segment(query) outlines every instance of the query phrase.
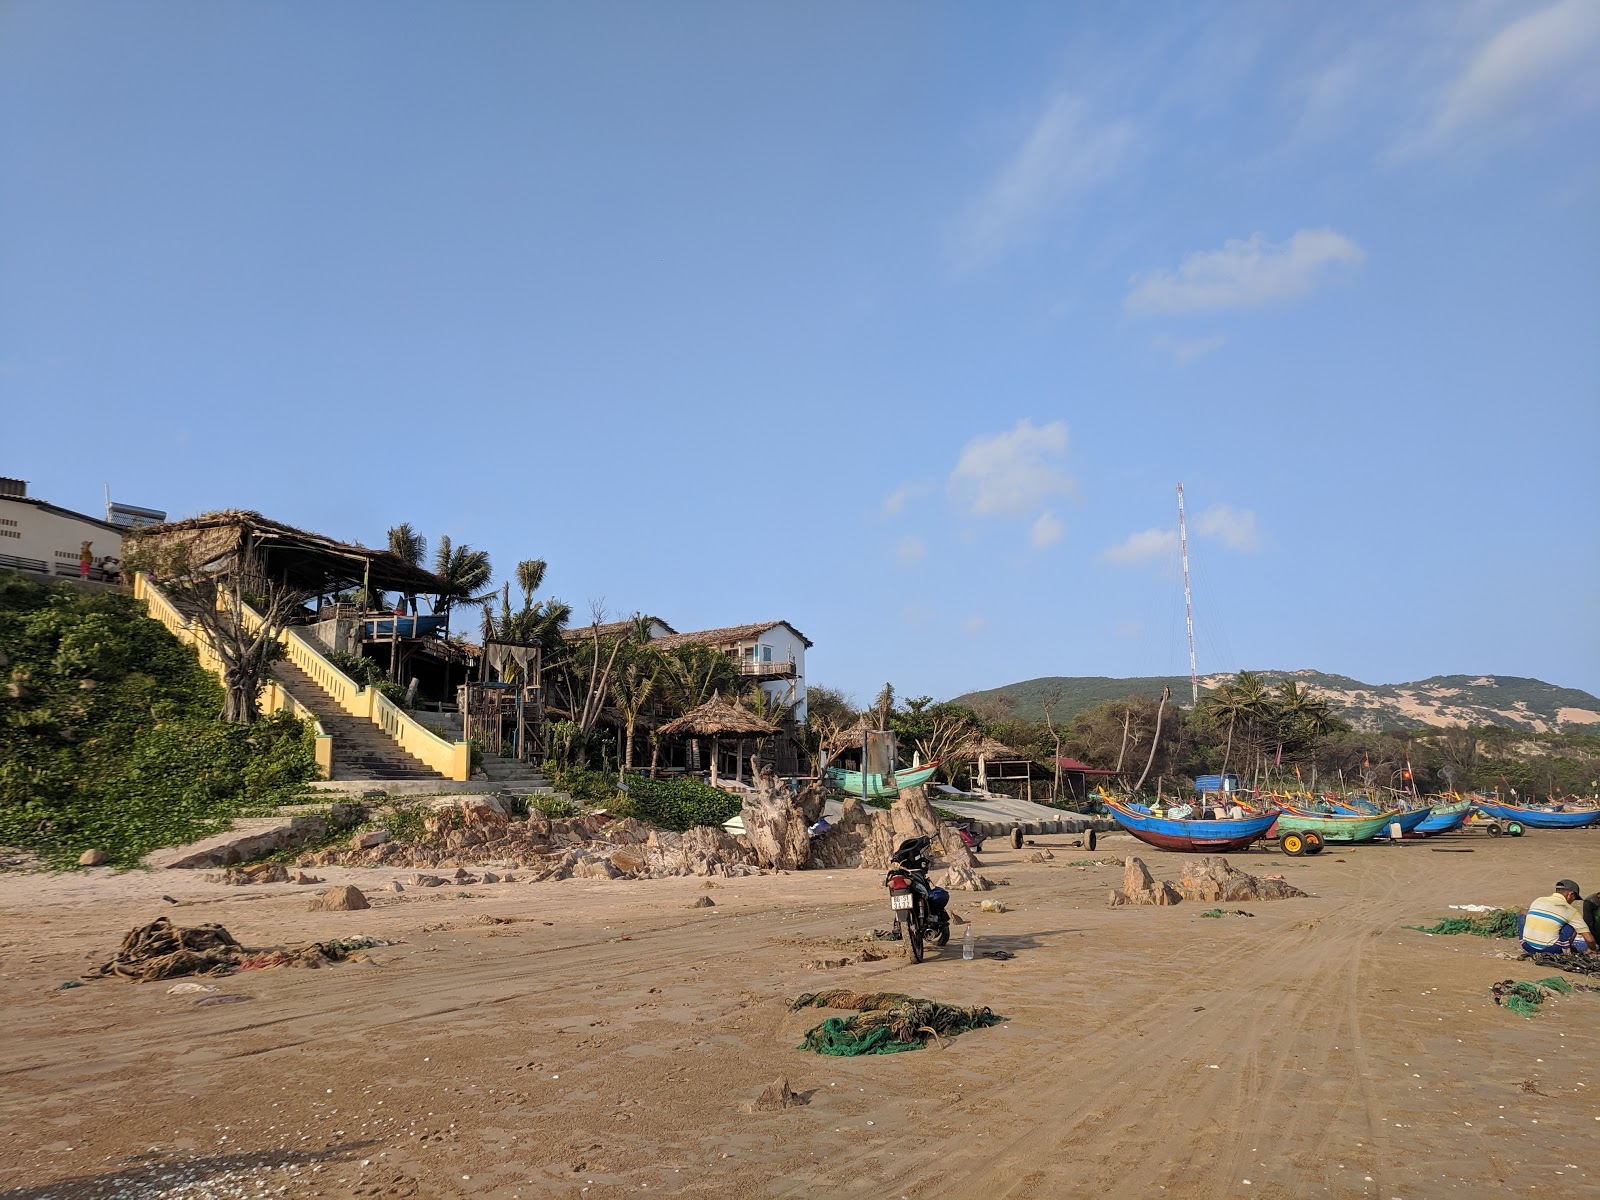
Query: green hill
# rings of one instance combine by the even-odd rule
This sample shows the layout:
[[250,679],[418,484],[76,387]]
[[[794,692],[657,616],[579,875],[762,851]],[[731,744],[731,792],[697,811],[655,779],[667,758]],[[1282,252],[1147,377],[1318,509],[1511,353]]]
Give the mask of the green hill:
[[[1600,733],[1600,697],[1526,677],[1450,675],[1397,684],[1370,684],[1345,676],[1304,669],[1292,671],[1270,670],[1259,672],[1272,685],[1290,678],[1305,684],[1326,698],[1338,713],[1359,730],[1414,729],[1478,725],[1510,726],[1539,732],[1589,728]],[[1095,705],[1136,693],[1159,695],[1163,686],[1171,686],[1176,701],[1187,705],[1191,686],[1187,676],[1168,677],[1042,677],[955,697],[955,701],[984,711],[1001,710],[1029,719],[1042,719],[1044,700],[1054,692],[1061,696],[1054,713],[1061,721]],[[1232,677],[1230,673],[1201,677],[1201,692]]]

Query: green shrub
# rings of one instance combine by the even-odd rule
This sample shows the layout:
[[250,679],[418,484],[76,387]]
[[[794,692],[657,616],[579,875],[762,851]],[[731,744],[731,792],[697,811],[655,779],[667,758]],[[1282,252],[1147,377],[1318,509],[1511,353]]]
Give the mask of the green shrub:
[[526,797],[526,804],[529,809],[537,810],[547,818],[555,819],[576,816],[580,811],[577,805],[560,797],[539,795]]
[[0,843],[29,847],[59,866],[69,865],[88,847],[100,848],[115,862],[129,866],[149,850],[215,833],[239,811],[297,799],[305,782],[316,777],[313,733],[304,723],[282,713],[248,726],[221,725],[222,691],[215,677],[200,666],[194,650],[180,643],[125,594],[85,594],[68,585],[48,585],[0,571],[0,644],[6,651],[0,670]]
[[380,683],[384,680],[383,670],[378,662],[371,658],[335,650],[324,650],[323,654],[326,659],[351,679],[364,687]]
[[366,685],[373,688],[398,707],[405,708],[407,688],[395,682],[381,679]]
[[741,811],[742,802],[739,798],[693,779],[656,780],[641,776],[631,776],[626,780],[628,803],[632,815],[647,823],[664,829],[683,831],[696,826],[719,826]]
[[601,805],[613,807],[618,795],[616,774],[580,767],[555,767],[552,771],[548,762],[545,769],[550,770],[550,782],[556,791],[565,793],[578,804],[586,806]]

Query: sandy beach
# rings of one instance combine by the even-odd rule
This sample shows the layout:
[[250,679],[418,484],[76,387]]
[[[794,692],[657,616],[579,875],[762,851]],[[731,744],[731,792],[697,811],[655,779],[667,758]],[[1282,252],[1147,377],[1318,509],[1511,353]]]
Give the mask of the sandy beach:
[[[5,1014],[0,1131],[0,1196],[9,1197],[729,1197],[1371,1196],[1600,1195],[1600,994],[1577,991],[1530,1020],[1493,1005],[1490,984],[1549,973],[1507,958],[1513,943],[1412,933],[1458,904],[1525,904],[1563,875],[1600,880],[1600,834],[1536,832],[1518,841],[1468,833],[1426,843],[1362,846],[1296,860],[1260,850],[1228,857],[1250,873],[1282,872],[1311,898],[1241,905],[1255,916],[1201,917],[1208,905],[1107,909],[1121,866],[1077,867],[1063,836],[1046,864],[994,841],[982,861],[1010,912],[979,915],[977,897],[958,893],[951,908],[974,918],[980,951],[1007,949],[1014,958],[963,960],[957,943],[916,966],[869,935],[889,922],[877,871],[810,872],[725,880],[587,881],[384,891],[396,871],[318,870],[330,883],[357,882],[374,903],[366,912],[308,912],[313,887],[206,884],[197,871],[0,875],[0,998]],[[112,955],[125,931],[161,915],[185,925],[219,921],[247,947],[365,934],[397,943],[324,970],[255,970],[208,982],[249,1002],[198,1008],[195,994],[109,979],[57,990]],[[817,1057],[794,1048],[820,1014],[788,1011],[793,997],[835,985],[989,1006],[1010,1020],[918,1053],[850,1059]],[[1160,878],[1175,878],[1185,856],[1161,854],[1114,834],[1096,857],[1139,852]],[[754,1106],[763,1088],[782,1075],[808,1103],[772,1112]],[[828,968],[871,947],[888,958]]]

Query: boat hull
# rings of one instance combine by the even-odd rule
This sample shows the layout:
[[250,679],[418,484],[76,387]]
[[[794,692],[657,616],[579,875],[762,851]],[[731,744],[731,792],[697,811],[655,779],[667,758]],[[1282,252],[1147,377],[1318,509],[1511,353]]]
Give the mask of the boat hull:
[[1111,816],[1121,827],[1141,841],[1158,849],[1177,852],[1230,852],[1244,850],[1266,835],[1277,816],[1276,812],[1239,820],[1174,820],[1141,813],[1115,801],[1108,801],[1106,806]]
[[[1433,813],[1431,808],[1418,809],[1401,811],[1391,814],[1391,821],[1400,823],[1402,836],[1409,836],[1419,829]],[[1336,805],[1337,810],[1341,815],[1360,817],[1373,817],[1383,815],[1379,813],[1359,811],[1346,805]]]
[[1560,813],[1489,802],[1479,801],[1474,805],[1481,813],[1500,820],[1517,821],[1530,828],[1555,829],[1583,828],[1600,825],[1600,810],[1569,812]]
[[1472,805],[1467,801],[1456,805],[1443,806],[1432,809],[1427,819],[1420,823],[1409,836],[1416,837],[1430,837],[1460,829],[1472,811]]
[[1371,816],[1334,816],[1287,811],[1278,816],[1277,829],[1279,834],[1292,831],[1317,833],[1326,842],[1341,842],[1354,843],[1368,841],[1386,832],[1389,825],[1397,816],[1393,812]]
[[[927,784],[936,772],[940,764],[936,761],[921,768],[899,772],[894,777],[894,786],[887,786],[882,775],[872,773],[866,777],[865,793],[868,798],[892,798],[898,796],[901,789]],[[861,773],[840,768],[830,768],[827,773],[831,782],[848,794],[859,797],[863,794],[863,778]]]

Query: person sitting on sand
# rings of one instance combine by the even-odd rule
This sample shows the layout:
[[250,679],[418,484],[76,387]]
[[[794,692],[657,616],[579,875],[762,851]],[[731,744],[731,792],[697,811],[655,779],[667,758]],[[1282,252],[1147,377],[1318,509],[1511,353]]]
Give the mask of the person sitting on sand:
[[1521,948],[1530,953],[1592,952],[1596,949],[1596,937],[1585,927],[1583,915],[1573,906],[1582,894],[1578,885],[1570,879],[1562,879],[1556,884],[1555,893],[1532,900],[1522,919]]

